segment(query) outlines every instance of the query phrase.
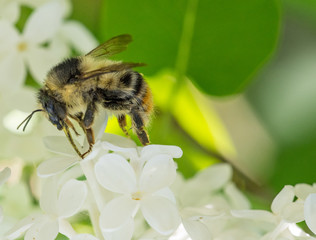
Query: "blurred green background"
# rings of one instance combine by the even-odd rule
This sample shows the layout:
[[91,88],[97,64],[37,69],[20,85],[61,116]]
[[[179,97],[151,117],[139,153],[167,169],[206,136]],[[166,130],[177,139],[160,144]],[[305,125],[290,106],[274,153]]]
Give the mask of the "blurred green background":
[[[127,33],[131,34],[134,40],[127,51],[117,56],[125,61],[143,62],[149,65],[140,69],[153,89],[156,110],[149,131],[152,143],[177,145],[183,148],[184,156],[178,162],[180,171],[188,178],[214,162],[223,161],[232,162],[244,175],[251,178],[237,177],[246,186],[253,181],[274,191],[279,191],[285,184],[310,183],[315,182],[316,158],[316,93],[316,1],[287,0],[283,1],[263,0],[226,1],[214,0],[195,0],[127,1],[75,0],[73,4],[73,18],[83,22],[97,37],[102,42],[118,34]],[[114,121],[109,124],[107,131],[120,133]]]

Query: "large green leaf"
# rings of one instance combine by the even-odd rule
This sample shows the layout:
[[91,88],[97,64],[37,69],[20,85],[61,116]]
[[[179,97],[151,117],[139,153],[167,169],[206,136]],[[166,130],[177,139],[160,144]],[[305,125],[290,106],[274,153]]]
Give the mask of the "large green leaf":
[[219,153],[224,156],[228,157],[235,156],[235,150],[228,134],[225,128],[217,114],[213,108],[211,102],[202,94],[198,91],[189,83],[188,79],[181,85],[173,99],[173,103],[170,108],[169,96],[170,92],[174,87],[175,81],[174,75],[168,72],[164,72],[148,79],[154,96],[156,106],[165,111],[170,109],[170,111],[181,128],[198,143],[204,148],[215,153]]
[[108,0],[103,3],[99,35],[103,41],[117,34],[128,33],[133,34],[134,42],[127,52],[119,57],[127,61],[136,61],[148,63],[148,67],[142,69],[145,74],[153,74],[163,68],[173,68],[178,74],[179,80],[183,79],[185,74],[189,75],[200,89],[209,94],[220,95],[231,94],[240,91],[258,69],[263,64],[274,49],[278,34],[279,24],[279,10],[275,0],[229,0],[225,1],[217,0],[171,0],[149,1],[136,0],[132,1],[116,0]]

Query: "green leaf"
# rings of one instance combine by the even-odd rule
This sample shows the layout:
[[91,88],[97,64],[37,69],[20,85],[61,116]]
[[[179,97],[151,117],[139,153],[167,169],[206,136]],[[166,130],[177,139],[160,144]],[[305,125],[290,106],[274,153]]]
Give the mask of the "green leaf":
[[[198,143],[204,148],[213,152],[220,153],[227,156],[231,156],[235,155],[235,150],[227,132],[221,121],[214,110],[213,111],[211,102],[202,94],[187,80],[179,88],[173,99],[174,103],[171,106],[171,113],[183,130],[184,130]],[[148,78],[152,90],[156,105],[164,110],[169,109],[170,104],[169,99],[170,92],[175,83],[175,77],[169,73],[162,73],[152,78]]]
[[246,0],[242,1],[232,0],[225,1],[215,0],[175,0],[145,1],[139,0],[129,1],[118,0],[114,1],[105,1],[102,7],[99,36],[105,41],[111,37],[124,33],[129,33],[134,37],[134,41],[126,52],[118,57],[126,61],[143,62],[147,63],[148,67],[141,69],[146,75],[153,74],[166,67],[174,69],[177,74],[178,81],[182,81],[185,75],[191,76],[198,88],[209,94],[220,95],[232,94],[241,90],[250,80],[255,73],[264,63],[274,50],[279,30],[279,11],[276,0]]
[[275,1],[259,0],[245,0],[241,1],[235,0],[226,1],[214,0],[210,3],[209,1],[200,1],[196,18],[195,31],[191,46],[192,47],[190,57],[188,68],[188,73],[193,79],[199,88],[209,94],[222,95],[233,93],[241,90],[250,80],[258,69],[267,59],[271,54],[275,47],[279,29],[279,11]]

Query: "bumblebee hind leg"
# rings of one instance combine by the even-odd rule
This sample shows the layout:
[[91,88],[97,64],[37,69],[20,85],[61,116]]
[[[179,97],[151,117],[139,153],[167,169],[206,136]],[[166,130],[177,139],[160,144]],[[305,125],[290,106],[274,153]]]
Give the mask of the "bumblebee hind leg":
[[144,120],[140,113],[139,113],[136,111],[132,111],[130,115],[131,115],[132,119],[132,124],[133,128],[135,131],[138,137],[138,138],[142,144],[142,145],[146,145],[150,144],[149,137],[145,129],[144,128]]
[[122,130],[126,136],[129,136],[128,132],[126,128],[127,127],[126,116],[122,114],[123,115],[119,115],[117,118],[119,125]]

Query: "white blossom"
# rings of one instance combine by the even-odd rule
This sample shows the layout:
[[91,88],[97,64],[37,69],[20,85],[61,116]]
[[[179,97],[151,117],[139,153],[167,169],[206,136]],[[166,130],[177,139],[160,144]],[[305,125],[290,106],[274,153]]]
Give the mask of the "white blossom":
[[0,19],[3,20],[5,20],[14,23],[18,20],[20,14],[20,10],[19,1],[17,0],[0,0]]
[[56,179],[51,178],[47,180],[43,186],[43,191],[40,200],[40,206],[44,213],[42,214],[38,213],[27,217],[22,220],[5,235],[9,239],[15,239],[17,238],[26,231],[24,239],[28,240],[39,239],[54,240],[59,232],[66,234],[70,232],[73,234],[73,230],[65,219],[70,217],[77,213],[82,207],[87,195],[87,188],[84,182],[73,180],[67,181],[62,187],[58,194]]
[[73,236],[75,237],[70,238],[70,240],[100,240],[98,239],[92,235],[88,234],[79,234],[77,235]]
[[0,20],[0,71],[2,74],[0,85],[3,92],[7,91],[9,86],[11,92],[19,88],[23,85],[26,75],[28,69],[33,77],[40,83],[43,81],[49,69],[66,57],[70,55],[70,48],[74,47],[79,52],[90,50],[96,46],[97,42],[93,36],[79,23],[75,21],[64,21],[66,6],[62,1],[57,1],[48,2],[35,9],[26,22],[22,33],[18,32],[14,25],[9,22],[4,20]]
[[292,223],[296,223],[300,222],[304,220],[303,211],[303,203],[300,201],[294,201],[295,194],[293,186],[285,186],[280,192],[274,199],[271,206],[272,213],[268,211],[262,210],[232,210],[232,215],[236,217],[241,218],[251,219],[257,221],[267,222],[274,226],[271,230],[266,233],[263,239],[272,240],[277,239],[283,232],[287,230]]
[[310,230],[313,231],[314,234],[316,234],[316,193],[311,193],[306,199],[306,201],[304,205],[304,215],[306,223]]
[[[7,181],[7,180],[10,176],[11,174],[11,170],[9,168],[5,168],[1,171],[0,172],[0,188],[2,184]],[[0,208],[0,224],[3,218],[3,211],[1,207]]]
[[[16,30],[14,26],[4,21],[0,21],[0,27],[1,31],[0,38],[1,45],[0,50],[0,70],[2,74],[1,82],[3,87],[14,86],[18,87],[22,86],[27,72],[26,68],[29,68],[32,75],[36,80],[41,81],[43,80],[48,70],[51,68],[52,64],[56,63],[64,56],[57,55],[59,52],[52,48],[43,47],[43,44],[49,42],[60,28],[62,21],[62,6],[56,2],[50,2],[36,9],[28,19],[21,34]],[[15,84],[9,84],[13,82]]]
[[[176,166],[171,157],[166,154],[158,154],[147,159],[140,172],[135,164],[134,168],[125,158],[118,154],[112,153],[104,156],[99,159],[95,166],[95,171],[97,179],[103,187],[111,191],[120,194],[107,204],[101,212],[100,219],[100,225],[102,230],[107,234],[120,229],[132,234],[134,226],[133,219],[139,208],[150,226],[161,234],[168,235],[175,231],[178,226],[180,221],[173,194],[168,187],[173,182],[176,175]],[[125,239],[131,239],[131,234],[129,237]]]

